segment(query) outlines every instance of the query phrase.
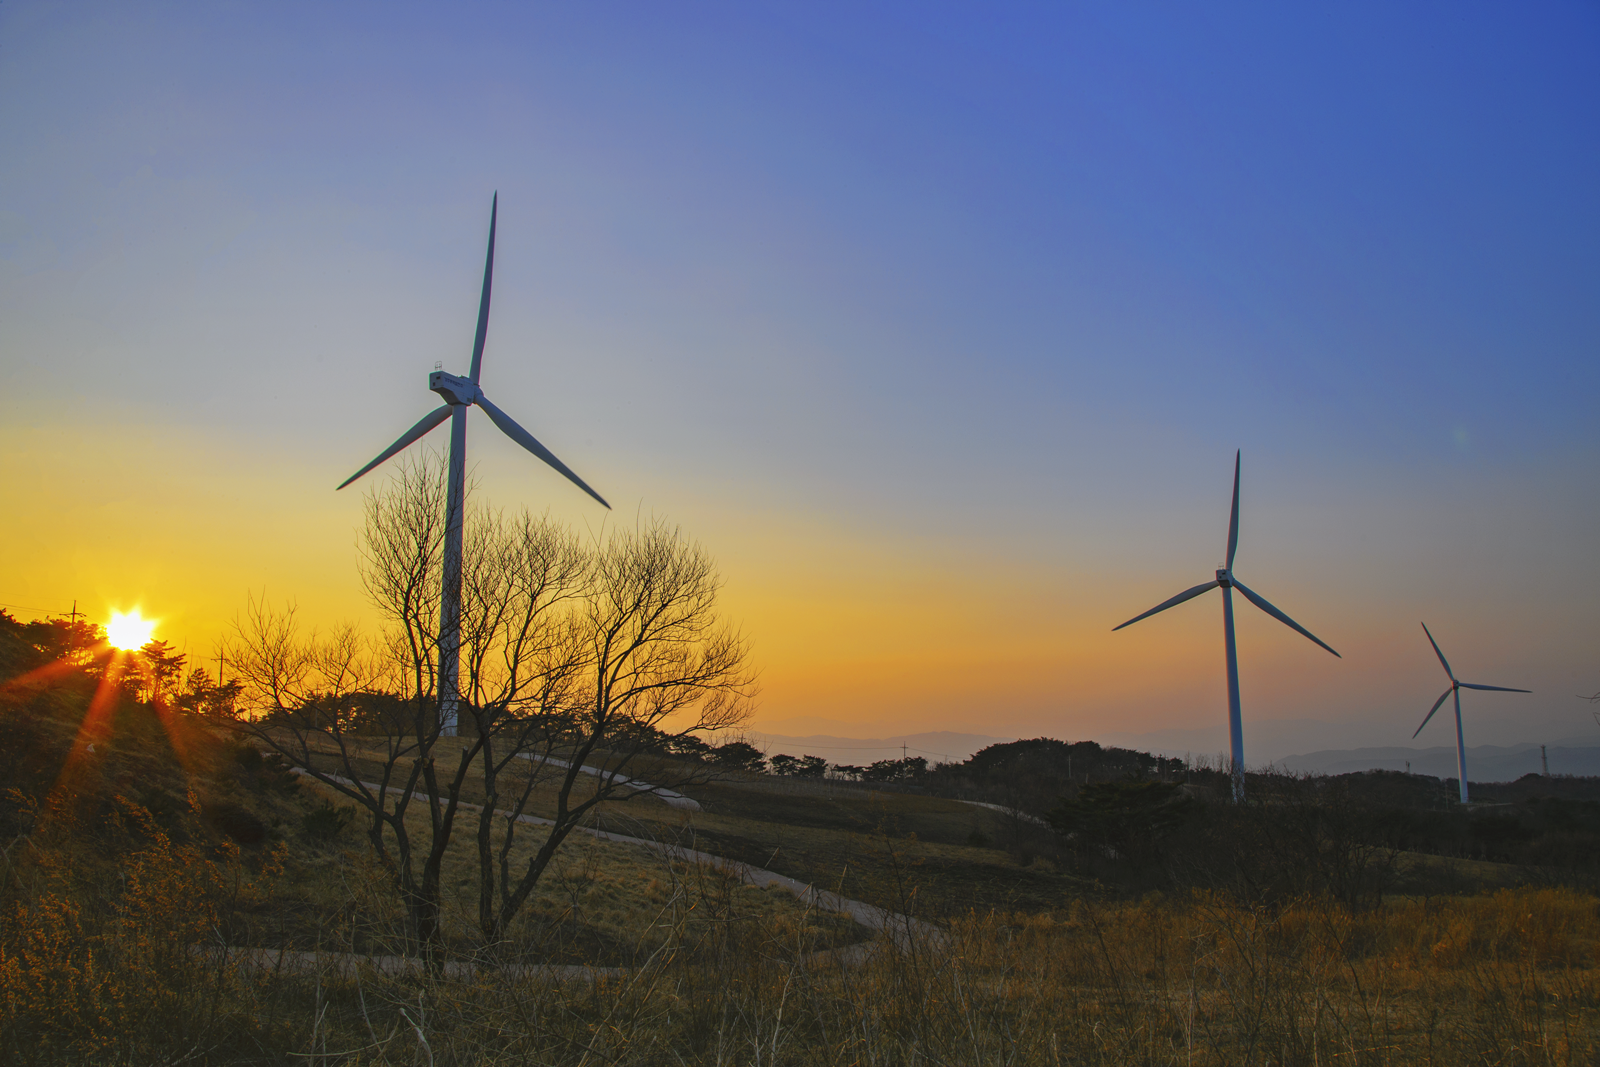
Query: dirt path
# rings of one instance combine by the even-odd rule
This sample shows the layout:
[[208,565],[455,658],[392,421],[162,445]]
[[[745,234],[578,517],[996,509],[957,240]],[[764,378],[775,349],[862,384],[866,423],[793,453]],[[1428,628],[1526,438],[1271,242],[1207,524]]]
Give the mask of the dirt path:
[[[606,771],[585,765],[579,765],[580,772],[601,778],[606,781],[656,797],[669,806],[683,810],[698,811],[703,810],[698,802],[674,790],[611,774]],[[544,763],[564,768],[570,767],[571,763],[552,757],[543,757],[530,753],[521,753],[520,758],[530,761]]]
[[[918,943],[937,946],[945,941],[945,933],[931,923],[839,895],[786,876],[712,854],[664,842],[578,826],[580,832],[610,842],[644,847],[671,861],[708,866],[733,873],[747,883],[762,888],[776,886],[785,889],[805,903],[824,910],[847,913],[856,923],[878,932],[899,951],[909,951]],[[258,966],[313,968],[328,965],[351,970],[364,962],[388,974],[391,968],[406,969],[421,966],[421,960],[409,957],[267,949],[230,949],[233,958],[253,960]],[[592,979],[629,973],[629,969],[550,964],[521,967],[521,971],[563,979]],[[810,962],[834,961],[848,964],[864,958],[881,942],[870,942],[843,949],[814,954]],[[471,960],[446,963],[446,975],[469,977],[483,970],[496,970],[492,966]],[[519,815],[516,820],[521,824],[551,826],[554,821],[531,815]],[[328,779],[352,786],[358,784],[342,776],[327,774]],[[480,812],[482,806],[461,801],[460,808]],[[302,768],[294,768],[294,773],[317,780]],[[376,783],[361,782],[369,789],[377,789]]]

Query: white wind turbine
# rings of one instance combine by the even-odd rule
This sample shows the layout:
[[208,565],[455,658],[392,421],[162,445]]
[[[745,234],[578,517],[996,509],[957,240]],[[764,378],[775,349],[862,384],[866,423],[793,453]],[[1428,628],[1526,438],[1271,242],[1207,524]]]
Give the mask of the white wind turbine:
[[1461,682],[1456,679],[1450,666],[1424,622],[1423,628],[1427,637],[1452,684],[1437,700],[1413,735],[1414,740],[1448,697],[1454,696],[1454,703],[1458,757],[1458,773],[1460,801],[1464,804],[1469,803],[1467,775],[1459,693],[1460,688],[1489,691],[1532,693],[1528,690]]
[[437,369],[429,375],[428,387],[447,402],[421,419],[378,456],[337,487],[341,490],[440,425],[447,417],[451,420],[445,548],[444,552],[439,641],[438,693],[440,702],[438,721],[441,736],[455,736],[457,726],[460,630],[466,417],[469,406],[478,405],[504,434],[555,469],[609,510],[609,504],[558,458],[486,397],[478,383],[490,307],[497,212],[497,192],[492,202],[490,235],[469,375],[463,378]]
[[1338,653],[1238,580],[1232,571],[1238,541],[1239,521],[1240,455],[1237,451],[1230,522],[1225,565],[1216,571],[1214,580],[1191,588],[1114,628],[1114,632],[1200,595],[1215,587],[1222,588],[1229,709],[1233,794],[1236,801],[1244,798],[1244,754],[1232,593],[1235,588],[1251,603],[1337,657]]

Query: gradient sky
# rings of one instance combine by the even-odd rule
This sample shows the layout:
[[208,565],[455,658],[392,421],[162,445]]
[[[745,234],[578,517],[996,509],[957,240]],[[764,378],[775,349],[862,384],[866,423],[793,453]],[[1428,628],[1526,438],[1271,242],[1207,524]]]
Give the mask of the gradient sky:
[[[926,728],[1074,738],[1205,727],[1226,740],[1219,597],[1215,594],[1113,635],[1114,625],[1209,575],[1222,557],[1234,449],[1245,457],[1239,575],[1345,655],[1337,660],[1245,605],[1239,623],[1248,756],[1252,723],[1315,720],[1320,744],[1404,744],[1445,681],[1417,625],[1427,619],[1464,679],[1537,690],[1467,700],[1469,744],[1600,736],[1578,694],[1600,689],[1600,10],[1590,3],[1285,4],[130,4],[12,0],[0,6],[0,449],[0,601],[16,614],[142,606],[169,638],[204,656],[253,589],[325,622],[366,615],[353,565],[360,495],[333,487],[438,402],[424,387],[434,362],[466,372],[492,192],[501,194],[495,300],[482,378],[487,392],[615,504],[611,517],[473,415],[468,439],[485,496],[588,526],[666,515],[708,545],[726,571],[726,606],[752,637],[765,688],[758,724],[867,736]],[[1441,721],[1418,744],[1450,742]]]

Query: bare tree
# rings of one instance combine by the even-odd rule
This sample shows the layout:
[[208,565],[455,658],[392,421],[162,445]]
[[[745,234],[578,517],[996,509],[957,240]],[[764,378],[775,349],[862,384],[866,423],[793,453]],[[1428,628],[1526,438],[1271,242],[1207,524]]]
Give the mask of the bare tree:
[[[498,868],[499,907],[495,923],[485,926],[485,936],[501,935],[545,872],[560,846],[599,803],[636,793],[627,775],[639,756],[659,743],[732,727],[745,721],[755,690],[745,638],[719,618],[715,605],[722,581],[704,548],[686,540],[679,529],[658,521],[637,531],[617,530],[593,552],[591,577],[572,631],[580,642],[582,679],[572,691],[578,698],[564,736],[545,733],[542,751],[525,750],[524,756],[560,768],[551,824],[541,844],[520,871],[511,869],[509,856],[530,785],[507,811]],[[705,769],[658,766],[652,769],[653,787],[675,789],[709,777]],[[586,768],[596,772],[593,790],[576,788]]]
[[[429,952],[438,946],[442,863],[461,811],[476,807],[480,930],[486,941],[500,941],[564,841],[599,804],[641,792],[623,773],[654,743],[742,722],[754,689],[743,638],[720,622],[714,608],[720,581],[706,552],[663,523],[587,545],[547,517],[506,515],[475,506],[468,514],[463,563],[461,738],[440,737],[436,642],[444,514],[444,467],[435,457],[401,466],[387,487],[368,498],[361,547],[362,581],[385,623],[381,637],[367,640],[351,627],[324,637],[300,632],[292,610],[275,613],[252,599],[230,655],[247,687],[251,714],[240,726],[366,811],[367,838],[405,900],[413,943]],[[527,864],[512,870],[519,823],[542,784],[554,790],[552,824]],[[670,789],[705,776],[681,765],[651,784]],[[413,842],[413,803],[427,810],[427,839]],[[481,787],[481,807],[463,796]]]
[[[496,891],[509,858],[512,834],[536,787],[573,739],[586,649],[578,623],[593,582],[593,559],[573,534],[547,519],[523,514],[510,522],[498,513],[474,512],[463,549],[461,724],[478,738],[478,775],[484,797],[477,828],[479,871],[478,920],[485,939],[499,941],[503,928]],[[503,799],[500,789],[514,760],[521,775],[510,777],[514,792]],[[504,818],[507,830],[496,852],[496,818]]]

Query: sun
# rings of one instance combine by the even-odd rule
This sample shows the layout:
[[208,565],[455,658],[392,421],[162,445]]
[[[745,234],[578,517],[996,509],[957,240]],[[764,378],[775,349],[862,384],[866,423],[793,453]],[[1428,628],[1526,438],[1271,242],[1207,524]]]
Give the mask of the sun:
[[137,607],[127,614],[113,611],[106,628],[107,640],[113,647],[123,650],[131,650],[139,648],[150,641],[157,621],[143,618]]

